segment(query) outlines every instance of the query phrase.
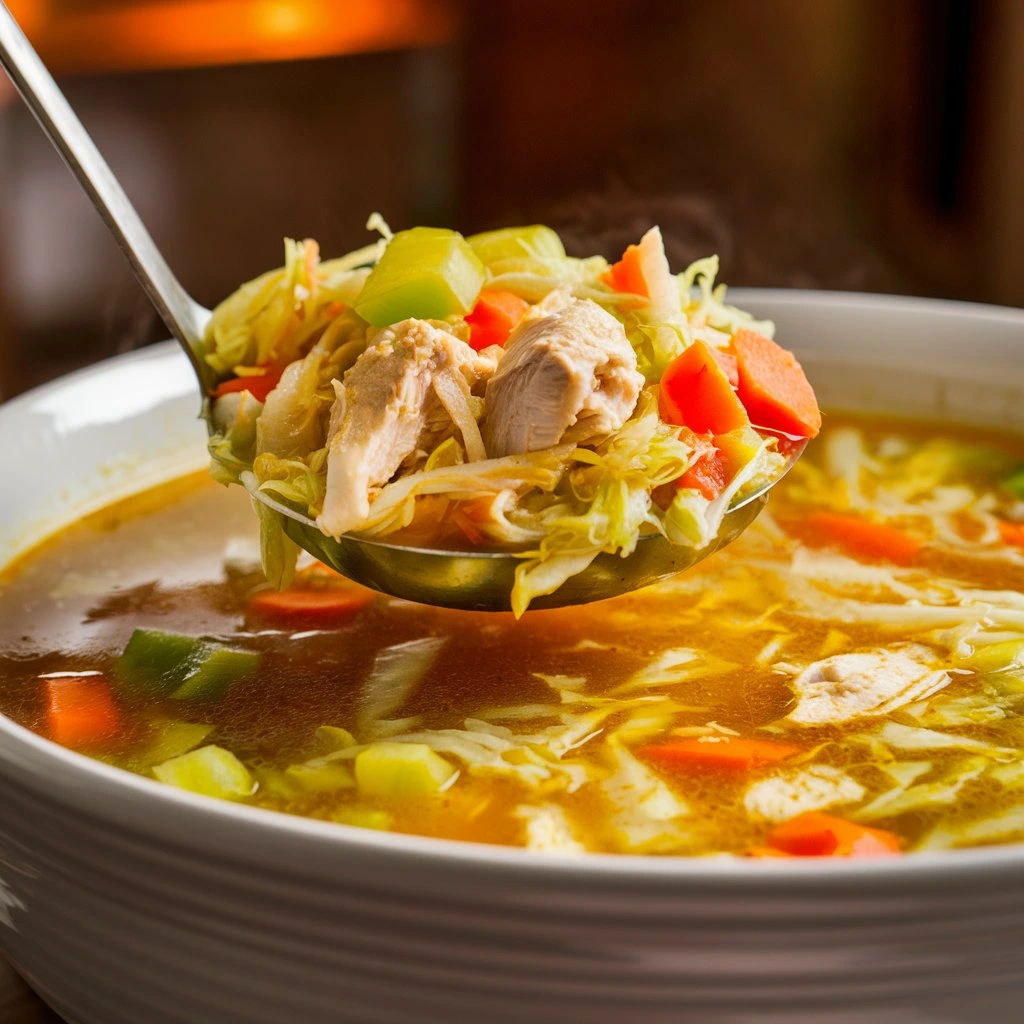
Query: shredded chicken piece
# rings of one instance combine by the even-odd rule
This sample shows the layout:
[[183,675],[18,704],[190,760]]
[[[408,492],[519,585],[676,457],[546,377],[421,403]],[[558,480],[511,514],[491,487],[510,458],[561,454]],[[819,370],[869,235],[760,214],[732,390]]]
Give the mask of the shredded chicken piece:
[[804,813],[842,804],[852,803],[862,799],[866,792],[863,786],[839,769],[827,764],[804,768],[787,770],[773,776],[756,781],[749,786],[743,797],[743,805],[750,814],[774,822],[780,822]]
[[636,367],[636,356],[621,324],[591,300],[575,300],[545,317],[528,317],[510,334],[501,361],[486,387],[484,433],[489,453],[495,457],[541,450],[564,441],[585,444],[617,431],[632,413],[644,382]]
[[422,320],[410,319],[382,330],[335,388],[336,397],[331,416],[326,491],[322,513],[317,521],[323,531],[336,537],[358,527],[369,515],[372,490],[386,483],[410,455],[444,436],[438,422],[444,418],[444,430],[454,422],[470,460],[486,456],[476,420],[482,403],[472,390],[492,373],[496,361],[493,354],[481,356],[441,326]]
[[815,725],[846,722],[861,716],[886,714],[904,705],[930,696],[945,687],[952,680],[948,672],[931,668],[932,653],[923,645],[908,645],[901,649],[837,655],[815,662],[798,675],[791,685],[798,699],[786,720],[801,725]]

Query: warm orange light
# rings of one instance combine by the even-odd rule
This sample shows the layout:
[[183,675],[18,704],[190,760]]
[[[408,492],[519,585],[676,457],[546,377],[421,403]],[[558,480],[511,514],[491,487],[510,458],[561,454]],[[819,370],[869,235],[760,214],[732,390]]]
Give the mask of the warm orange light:
[[81,71],[188,66],[304,58],[437,44],[451,40],[458,27],[454,0],[172,0],[146,0],[130,5],[118,4],[62,13],[56,0],[13,0],[12,8],[43,55],[58,71]]

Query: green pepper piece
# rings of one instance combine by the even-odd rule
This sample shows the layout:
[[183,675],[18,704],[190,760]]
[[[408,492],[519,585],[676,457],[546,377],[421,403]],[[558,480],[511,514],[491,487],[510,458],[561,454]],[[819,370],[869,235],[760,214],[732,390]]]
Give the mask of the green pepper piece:
[[140,760],[147,766],[160,763],[189,752],[199,746],[215,729],[214,725],[171,721],[157,724],[155,737],[141,753]]
[[445,229],[418,227],[395,234],[388,244],[380,260],[367,279],[353,307],[359,316],[375,326],[385,326],[408,318],[441,319],[468,312],[472,307],[485,281],[485,269],[465,239],[456,232]]
[[566,255],[562,241],[554,230],[544,225],[532,225],[493,230],[472,235],[466,239],[481,261],[488,266],[503,260],[534,257],[564,259]]
[[1003,486],[1012,494],[1019,499],[1024,500],[1024,467],[1020,467],[1003,481]]
[[222,698],[233,684],[241,678],[254,672],[259,666],[261,660],[260,653],[220,647],[210,647],[197,659],[193,660],[191,670],[170,697],[177,700],[216,700]]
[[115,673],[122,683],[158,697],[167,696],[182,684],[194,659],[200,657],[209,649],[209,645],[193,637],[147,629],[135,629],[116,665]]
[[171,759],[153,768],[153,774],[160,782],[193,792],[224,799],[238,799],[250,796],[255,790],[255,781],[250,773],[234,754],[216,745],[208,745]]

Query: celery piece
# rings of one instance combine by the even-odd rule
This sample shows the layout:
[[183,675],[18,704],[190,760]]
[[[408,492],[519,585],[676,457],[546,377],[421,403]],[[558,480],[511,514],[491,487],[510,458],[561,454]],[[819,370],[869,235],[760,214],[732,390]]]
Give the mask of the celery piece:
[[1003,481],[1003,486],[1018,499],[1024,500],[1024,466],[1021,466]]
[[554,230],[543,224],[499,229],[471,235],[467,240],[475,253],[486,266],[503,260],[529,257],[552,258],[560,259],[566,256],[565,250],[560,238]]
[[1019,666],[1024,666],[1024,639],[1019,639],[977,646],[970,655],[963,659],[964,664],[980,672],[987,673],[996,672]]
[[344,765],[337,763],[329,763],[316,767],[300,764],[291,766],[284,771],[285,779],[303,793],[327,793],[353,787],[355,782],[351,773]]
[[164,723],[157,723],[155,739],[143,750],[141,760],[148,765],[158,764],[186,753],[199,746],[215,729],[214,725],[172,721]]
[[408,318],[441,319],[468,312],[475,302],[486,276],[484,267],[465,239],[456,232],[444,229],[417,227],[394,235],[360,292],[353,306],[359,316],[375,326],[385,326]]
[[193,661],[208,650],[208,645],[194,637],[147,629],[135,629],[115,667],[116,676],[124,684],[156,696],[166,696],[179,687],[188,673]]
[[255,781],[250,773],[234,754],[216,745],[208,745],[169,760],[152,768],[153,775],[161,782],[196,793],[224,799],[238,799],[250,796],[255,790]]
[[398,798],[424,796],[437,793],[456,771],[446,760],[424,744],[389,742],[379,742],[371,745],[357,755],[355,761],[355,773],[360,793],[364,796]]
[[179,687],[169,696],[173,699],[186,700],[216,700],[222,698],[236,681],[258,669],[261,660],[260,653],[221,647],[211,647],[195,661]]
[[389,812],[353,806],[346,806],[338,809],[331,814],[330,820],[341,824],[382,831],[389,831],[393,824],[393,819]]

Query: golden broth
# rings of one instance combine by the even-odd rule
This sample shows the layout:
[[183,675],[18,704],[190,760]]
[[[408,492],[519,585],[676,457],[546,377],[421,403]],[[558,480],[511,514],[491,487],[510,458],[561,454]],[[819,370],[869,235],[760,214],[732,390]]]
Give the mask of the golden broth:
[[[246,608],[264,582],[252,560],[256,526],[244,492],[219,488],[201,475],[176,481],[85,519],[52,539],[0,576],[0,711],[46,735],[45,676],[57,672],[98,672],[113,680],[115,662],[136,626],[206,636],[262,654],[262,669],[216,701],[149,700],[117,690],[124,727],[118,738],[84,752],[148,774],[158,733],[169,720],[211,725],[208,741],[235,753],[259,784],[249,803],[293,813],[411,833],[546,849],[695,854],[738,853],[763,845],[782,812],[765,813],[750,787],[773,777],[804,785],[807,771],[825,765],[823,809],[896,834],[905,850],[1024,838],[1023,668],[977,662],[978,651],[1024,640],[1024,553],[1000,539],[997,521],[1018,518],[1024,504],[998,485],[1024,456],[1021,440],[946,427],[835,417],[744,538],[676,581],[607,603],[513,617],[449,612],[380,597],[347,625],[329,631],[270,629]],[[810,663],[846,653],[898,649],[907,643],[924,644],[935,671],[952,670],[944,687],[924,699],[843,722],[800,725],[785,719],[795,706],[794,681]],[[284,770],[300,763],[352,765],[353,750],[316,731],[325,724],[351,730],[357,743],[416,740],[433,746],[460,773],[445,791],[414,798],[368,798],[354,785],[321,791],[298,790]],[[731,771],[684,764],[671,767],[646,755],[645,746],[672,740],[675,731],[714,738],[732,733],[796,745],[800,752],[784,763]],[[834,544],[805,546],[807,515],[823,507],[886,518],[925,545],[905,567]],[[365,692],[366,682],[379,652],[430,636],[443,641],[433,666],[384,715],[373,714],[382,696]]]

